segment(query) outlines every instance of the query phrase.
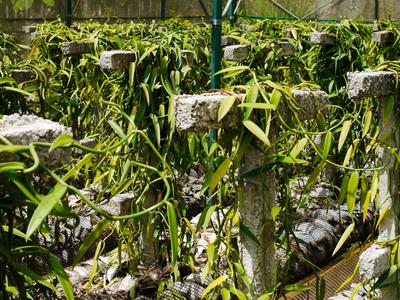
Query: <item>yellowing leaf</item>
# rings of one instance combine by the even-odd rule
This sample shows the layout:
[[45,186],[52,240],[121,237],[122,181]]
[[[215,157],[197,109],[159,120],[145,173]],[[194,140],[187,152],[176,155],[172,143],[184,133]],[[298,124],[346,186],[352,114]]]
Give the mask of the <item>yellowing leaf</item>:
[[252,133],[258,138],[265,144],[268,146],[270,146],[270,142],[267,135],[253,122],[249,120],[245,120],[247,121],[243,121],[243,125]]
[[365,115],[364,121],[363,122],[362,133],[362,137],[364,137],[368,132],[371,124],[372,118],[372,111],[368,111]]
[[355,224],[353,222],[345,231],[341,237],[332,254],[333,257],[340,249],[348,238],[352,232],[354,228]]
[[216,279],[208,285],[206,289],[204,290],[202,294],[201,299],[204,299],[206,295],[210,293],[213,289],[220,285],[228,279],[230,277],[227,275],[222,275]]
[[220,122],[225,116],[229,111],[234,103],[235,103],[236,97],[234,96],[226,96],[222,101],[218,111],[218,122]]
[[302,138],[302,139],[298,141],[292,149],[290,153],[289,154],[290,157],[295,158],[299,155],[299,153],[303,150],[306,145],[308,141],[307,138]]
[[232,162],[230,158],[227,158],[217,169],[213,176],[211,180],[210,187],[210,191],[213,191],[218,184],[228,171],[230,167]]
[[351,216],[355,205],[356,199],[356,194],[359,181],[359,176],[358,172],[353,172],[350,177],[348,185],[347,194],[347,199],[348,211]]
[[349,162],[353,152],[353,145],[351,145],[348,150],[344,159],[343,163],[343,167],[346,167]]
[[330,132],[328,132],[325,137],[323,149],[322,155],[322,159],[324,160],[328,157],[330,149],[331,149],[332,141],[332,133]]
[[[258,85],[252,85],[249,89],[246,94],[245,101],[245,103],[242,103],[242,105],[247,104],[247,105],[255,103],[257,101],[259,90],[257,86]],[[250,119],[249,118],[253,109],[252,107],[244,106],[242,107],[249,107],[244,110],[244,120]]]
[[62,147],[66,147],[72,145],[75,141],[72,137],[66,134],[62,134],[56,138],[51,145],[48,151],[51,152],[56,149]]
[[343,124],[343,126],[339,137],[338,148],[339,153],[342,148],[348,135],[352,122],[350,121],[345,121]]
[[277,108],[279,104],[282,96],[282,94],[279,90],[275,88],[272,93],[271,96],[271,104],[275,105]]

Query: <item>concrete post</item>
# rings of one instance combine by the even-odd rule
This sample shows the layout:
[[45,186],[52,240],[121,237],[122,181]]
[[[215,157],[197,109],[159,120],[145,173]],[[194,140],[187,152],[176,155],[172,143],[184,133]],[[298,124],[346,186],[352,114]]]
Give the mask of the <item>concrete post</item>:
[[336,38],[328,33],[324,32],[312,32],[310,36],[310,42],[311,44],[324,45],[331,46],[335,45],[336,41]]
[[66,56],[72,56],[79,55],[87,53],[89,53],[93,50],[94,46],[94,42],[66,42],[61,45],[61,53]]
[[[254,235],[260,243],[259,245],[245,233],[241,231],[239,248],[241,259],[252,286],[252,292],[254,297],[264,294],[266,289],[273,286],[275,267],[275,249],[274,236],[275,226],[271,216],[271,209],[275,199],[275,176],[273,170],[257,171],[252,175],[245,176],[241,186],[243,193],[243,198],[239,207],[241,221]],[[227,95],[222,93],[209,94],[186,96],[178,96],[175,101],[176,128],[181,131],[205,131],[211,128],[223,128],[236,126],[240,119],[240,112],[234,107],[219,123],[217,119],[219,106]],[[264,146],[255,139],[248,148],[239,168],[239,172],[242,176],[260,168],[265,162]],[[324,103],[328,97],[326,93],[319,91],[301,91],[297,90],[292,92],[294,99],[302,109],[308,111],[307,118],[314,117],[319,108],[319,103]]]
[[[380,135],[381,141],[386,146],[378,148],[378,154],[382,165],[386,166],[384,170],[380,173],[379,180],[380,184],[379,189],[379,211],[381,215],[386,209],[386,212],[379,226],[378,241],[388,241],[395,238],[399,233],[399,228],[397,216],[400,211],[399,200],[399,169],[396,163],[396,157],[391,154],[387,146],[394,147],[399,147],[400,143],[400,137],[398,129],[400,125],[400,121],[393,111],[384,125],[383,121],[385,105],[388,99],[387,96],[394,95],[396,104],[397,95],[395,95],[396,85],[396,76],[394,73],[385,71],[367,71],[363,72],[348,73],[348,93],[350,98],[379,97],[379,125],[381,129]],[[373,245],[364,252],[369,254],[364,254],[360,256],[360,275],[365,280],[374,280],[380,276],[390,265],[385,257],[390,250]],[[381,299],[397,299],[395,288],[384,288]],[[382,260],[386,261],[384,270],[382,268]],[[398,107],[395,103],[394,107]]]

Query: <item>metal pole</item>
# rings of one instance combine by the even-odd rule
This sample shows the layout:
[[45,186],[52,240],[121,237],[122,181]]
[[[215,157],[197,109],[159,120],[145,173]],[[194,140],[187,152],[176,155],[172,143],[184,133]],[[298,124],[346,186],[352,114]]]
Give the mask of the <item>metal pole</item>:
[[69,28],[72,24],[73,9],[72,0],[67,0],[66,11],[66,24]]
[[237,3],[237,1],[235,0],[233,0],[231,3],[229,10],[229,15],[230,25],[233,26],[235,25],[236,21],[236,16],[235,11]]
[[212,55],[211,60],[212,58],[211,65],[211,89],[220,89],[221,82],[220,81],[220,75],[216,75],[214,74],[221,70],[221,63],[222,49],[221,45],[222,25],[222,0],[213,0],[212,17]]
[[161,20],[165,20],[166,16],[166,0],[161,0]]
[[379,0],[375,0],[374,3],[374,14],[375,20],[378,20],[379,18]]

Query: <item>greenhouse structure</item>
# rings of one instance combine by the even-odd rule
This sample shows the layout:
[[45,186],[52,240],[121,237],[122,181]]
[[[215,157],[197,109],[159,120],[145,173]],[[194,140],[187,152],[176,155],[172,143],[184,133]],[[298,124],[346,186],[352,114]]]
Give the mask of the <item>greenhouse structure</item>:
[[202,299],[243,300],[292,299],[400,299],[400,2],[396,0],[130,0],[0,0],[0,299],[139,299],[198,300]]

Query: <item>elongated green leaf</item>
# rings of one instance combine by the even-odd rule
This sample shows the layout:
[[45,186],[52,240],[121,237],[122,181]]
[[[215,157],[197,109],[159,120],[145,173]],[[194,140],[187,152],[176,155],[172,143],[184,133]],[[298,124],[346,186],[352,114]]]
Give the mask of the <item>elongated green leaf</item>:
[[282,93],[277,89],[276,88],[272,91],[271,98],[271,104],[275,105],[275,107],[279,107],[278,106],[280,102],[282,97]]
[[49,194],[44,197],[44,198],[35,210],[32,216],[28,225],[28,226],[26,235],[28,239],[37,229],[41,224],[46,217],[50,214],[54,207],[64,196],[67,190],[66,186],[59,184],[57,184]]
[[221,70],[216,73],[215,75],[223,74],[227,74],[223,76],[226,78],[232,77],[231,73],[232,75],[233,73],[235,77],[236,76],[246,70],[250,70],[251,69],[247,66],[232,66],[234,67],[229,67]]
[[366,218],[368,212],[371,199],[371,194],[372,194],[371,190],[368,190],[367,194],[366,195],[363,207],[363,222],[365,222]]
[[[26,240],[29,240],[25,234],[19,230],[15,228],[13,228],[12,233],[14,235],[22,238]],[[9,226],[5,225],[2,226],[2,227],[5,232],[8,232],[9,230]]]
[[222,101],[218,111],[218,122],[220,122],[230,110],[234,103],[235,103],[236,97],[234,96],[226,96]]
[[177,262],[179,254],[179,247],[178,230],[177,219],[175,211],[175,209],[172,203],[168,202],[167,203],[167,212],[169,227],[170,234],[171,252],[171,260],[172,268],[174,271],[176,279],[178,277],[178,273]]
[[[245,101],[245,103],[242,103],[242,105],[247,104],[251,104],[256,103],[258,97],[259,91],[258,87],[254,83],[249,89],[246,94]],[[248,120],[250,118],[253,108],[251,107],[247,107],[249,108],[245,108],[244,113],[244,120]]]
[[325,137],[323,149],[322,154],[322,159],[325,160],[326,160],[329,154],[331,148],[332,142],[332,137],[333,137],[331,132],[328,132]]
[[29,151],[29,146],[11,145],[0,145],[0,152],[18,153],[25,152],[25,151]]
[[34,94],[33,94],[22,89],[13,87],[6,86],[2,88],[5,90],[16,92],[26,96],[28,96],[32,98],[35,98]]
[[352,223],[345,231],[339,240],[339,241],[334,250],[332,256],[334,256],[340,249],[349,237],[352,232],[354,229],[355,223]]
[[352,122],[348,120],[343,123],[343,126],[339,137],[338,148],[339,153],[344,144],[347,137],[352,124]]
[[74,264],[78,263],[82,258],[87,251],[92,245],[99,236],[110,226],[110,222],[108,219],[104,218],[100,221],[99,221],[89,234],[86,237],[80,246],[78,251],[75,257],[74,258]]
[[272,104],[264,103],[243,103],[239,105],[238,106],[238,107],[242,107],[254,109],[262,109],[266,110],[270,109],[271,110],[275,110],[276,108],[276,106]]
[[50,256],[50,262],[59,282],[63,288],[64,294],[67,300],[75,300],[73,290],[71,283],[68,278],[67,274],[65,273],[64,268],[58,260],[54,256]]
[[214,191],[214,190],[218,184],[227,173],[230,167],[232,162],[230,158],[227,158],[217,169],[212,178],[210,184],[210,190],[211,192]]
[[359,176],[358,172],[353,172],[350,177],[348,185],[347,194],[347,199],[348,211],[351,216],[355,205],[356,199],[356,194],[359,181]]
[[345,198],[346,198],[348,187],[348,185],[350,177],[347,175],[346,174],[343,178],[341,186],[338,200],[338,204],[341,205],[343,204]]
[[397,265],[392,265],[392,266],[380,275],[378,279],[374,284],[372,287],[372,291],[377,289],[380,288],[384,287],[385,284],[387,284],[387,279],[391,277],[396,274],[397,274]]
[[15,83],[15,80],[11,77],[1,77],[0,80],[0,85],[2,84],[9,83],[7,84],[11,84]]
[[236,276],[237,275],[241,276],[240,277],[243,281],[248,289],[249,291],[251,287],[250,282],[245,270],[241,264],[237,262],[234,262]]
[[8,162],[4,163],[0,163],[0,173],[8,171],[16,170],[14,171],[20,170],[24,170],[26,166],[25,165],[24,163],[20,162]]
[[220,285],[228,279],[230,277],[227,275],[222,275],[216,279],[208,285],[206,289],[204,290],[202,294],[201,299],[204,299],[206,295],[207,295],[214,289]]
[[213,214],[217,207],[217,205],[212,205],[212,206],[208,208],[204,218],[204,221],[202,226],[202,230],[205,231],[208,226],[209,223]]
[[388,121],[389,120],[393,110],[394,106],[394,96],[392,95],[388,96],[387,95],[384,107],[383,118],[383,127],[385,127]]
[[342,167],[346,167],[349,162],[351,157],[353,153],[353,145],[351,145],[346,153],[344,160],[342,165],[344,166]]
[[311,286],[309,285],[307,285],[295,283],[296,284],[293,284],[285,285],[284,288],[285,291],[307,291],[311,289]]
[[56,138],[51,145],[48,151],[51,152],[56,149],[62,147],[67,147],[72,145],[75,141],[72,137],[66,134],[62,134]]
[[134,85],[135,78],[136,66],[136,62],[132,62],[130,65],[129,72],[129,86],[131,89]]
[[246,225],[241,222],[240,223],[239,227],[241,232],[242,232],[252,240],[258,245],[261,246],[261,244],[260,242],[254,234]]
[[319,177],[326,164],[326,163],[323,162],[316,166],[316,167],[309,177],[306,184],[304,188],[305,191],[309,191],[313,186]]
[[55,286],[32,270],[28,268],[25,264],[23,264],[16,262],[12,262],[13,267],[17,270],[17,272],[24,276],[25,276],[32,279],[36,281],[42,285],[56,292],[58,292],[58,291]]
[[265,144],[268,146],[270,146],[270,142],[267,135],[264,132],[264,131],[259,128],[258,125],[253,122],[249,120],[245,120],[247,121],[243,121],[243,125],[252,133],[258,138]]
[[112,128],[118,136],[122,139],[126,138],[126,136],[122,128],[113,120],[109,120],[107,121]]
[[290,152],[289,155],[291,158],[296,158],[304,148],[307,144],[308,141],[307,138],[302,138],[296,143]]
[[372,111],[368,111],[365,115],[363,122],[362,131],[362,137],[364,137],[368,132],[369,131],[372,119]]

